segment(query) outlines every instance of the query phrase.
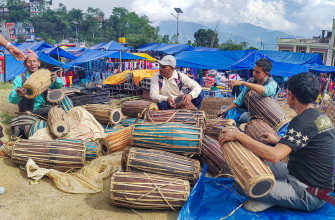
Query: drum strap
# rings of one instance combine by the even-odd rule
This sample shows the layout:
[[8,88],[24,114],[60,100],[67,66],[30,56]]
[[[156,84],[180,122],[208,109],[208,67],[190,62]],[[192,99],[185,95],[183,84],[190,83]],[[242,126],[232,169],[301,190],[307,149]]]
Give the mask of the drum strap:
[[326,201],[328,203],[333,204],[331,205],[335,206],[335,197],[329,195],[329,193],[333,190],[331,189],[323,189],[315,187],[309,186],[308,188],[308,192],[316,196],[320,199]]
[[[180,91],[182,91],[182,83],[180,75],[180,73],[181,72],[177,71],[178,79],[175,79],[177,85]],[[159,82],[159,90],[161,90],[163,86],[163,76],[159,75],[158,84]]]
[[[21,101],[18,103],[19,111],[20,112],[30,111],[33,112],[34,108],[35,99],[28,99],[24,97],[23,97]],[[20,76],[22,80],[22,85],[26,82],[27,78],[27,70],[20,75]],[[47,90],[43,92],[42,95],[44,99],[45,100],[46,100],[47,92]]]

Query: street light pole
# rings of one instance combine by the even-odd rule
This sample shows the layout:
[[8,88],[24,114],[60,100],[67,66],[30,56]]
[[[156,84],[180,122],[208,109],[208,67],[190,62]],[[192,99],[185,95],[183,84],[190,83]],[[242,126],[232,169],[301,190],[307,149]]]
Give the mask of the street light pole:
[[179,24],[178,26],[179,20],[179,14],[184,12],[179,8],[174,8],[175,12],[176,10],[177,16],[175,16],[175,15],[171,13],[171,15],[173,15],[177,20],[177,38],[176,43],[178,43],[179,33]]

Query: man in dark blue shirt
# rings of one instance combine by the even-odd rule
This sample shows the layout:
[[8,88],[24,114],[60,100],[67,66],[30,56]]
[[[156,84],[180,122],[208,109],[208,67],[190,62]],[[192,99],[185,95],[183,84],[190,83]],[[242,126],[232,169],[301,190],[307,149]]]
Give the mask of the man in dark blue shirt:
[[[274,186],[268,195],[258,199],[252,199],[245,202],[244,208],[250,211],[257,212],[262,211],[274,205],[306,211],[310,211],[315,210],[323,206],[326,200],[335,205],[335,199],[328,195],[334,185],[333,172],[335,160],[335,131],[333,125],[328,117],[323,113],[314,108],[314,103],[318,95],[319,84],[317,79],[313,74],[307,73],[301,73],[291,77],[288,81],[287,101],[289,106],[294,109],[297,115],[290,123],[285,134],[280,140],[272,135],[268,134],[263,134],[263,140],[267,143],[276,145],[274,148],[256,141],[236,129],[232,130],[226,129],[219,139],[220,144],[229,141],[238,141],[248,148],[254,153],[265,160],[271,169],[276,179]],[[289,159],[288,164],[279,161],[289,155]],[[240,192],[238,184],[235,189]]]

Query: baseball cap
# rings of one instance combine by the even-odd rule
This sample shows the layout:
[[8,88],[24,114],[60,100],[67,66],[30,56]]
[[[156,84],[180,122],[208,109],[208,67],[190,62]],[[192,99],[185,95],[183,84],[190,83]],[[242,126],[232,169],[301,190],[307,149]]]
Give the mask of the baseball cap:
[[158,62],[159,64],[167,66],[168,65],[174,68],[176,67],[176,59],[171,55],[167,55],[165,56],[160,60]]

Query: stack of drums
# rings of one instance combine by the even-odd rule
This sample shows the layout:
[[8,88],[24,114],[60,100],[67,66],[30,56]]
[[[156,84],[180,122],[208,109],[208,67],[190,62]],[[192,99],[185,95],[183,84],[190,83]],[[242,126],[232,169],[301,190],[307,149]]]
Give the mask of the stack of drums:
[[124,115],[131,117],[137,118],[145,109],[154,110],[158,110],[158,105],[152,102],[140,100],[133,100],[131,101],[127,101],[122,104],[122,106],[121,110]]

